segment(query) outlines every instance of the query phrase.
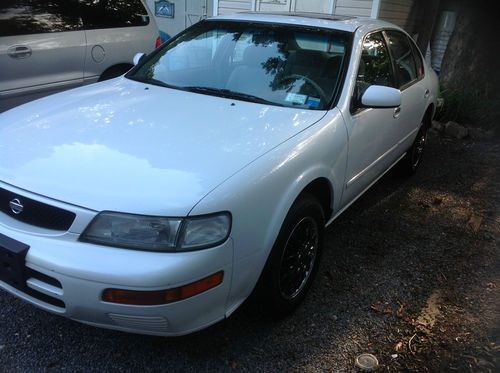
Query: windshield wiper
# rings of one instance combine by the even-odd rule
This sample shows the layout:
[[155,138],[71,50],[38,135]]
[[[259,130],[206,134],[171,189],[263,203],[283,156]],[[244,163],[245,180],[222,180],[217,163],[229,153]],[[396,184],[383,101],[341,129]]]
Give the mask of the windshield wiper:
[[177,88],[164,82],[153,78],[143,77],[132,76],[128,76],[127,78],[132,80],[144,83],[149,84],[160,86],[168,88]]
[[233,91],[228,89],[216,88],[205,87],[199,86],[185,86],[183,87],[179,87],[177,88],[191,92],[207,94],[214,95],[226,98],[237,99],[245,101],[270,105],[274,105],[283,106],[281,104],[267,100],[257,96],[249,94]]

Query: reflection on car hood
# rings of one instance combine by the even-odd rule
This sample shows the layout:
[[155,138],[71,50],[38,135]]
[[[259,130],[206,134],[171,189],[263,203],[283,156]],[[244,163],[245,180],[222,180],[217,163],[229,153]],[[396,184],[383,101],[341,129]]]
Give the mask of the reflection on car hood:
[[96,210],[126,211],[143,214],[174,215],[186,215],[196,202],[223,181],[260,156],[322,118],[324,112],[277,107],[226,99],[143,84],[122,78],[58,94],[24,105],[0,115],[0,181],[52,198]]

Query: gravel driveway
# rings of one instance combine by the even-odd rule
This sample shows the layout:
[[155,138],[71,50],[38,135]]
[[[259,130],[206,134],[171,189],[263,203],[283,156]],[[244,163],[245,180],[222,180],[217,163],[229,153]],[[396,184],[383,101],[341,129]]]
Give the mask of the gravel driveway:
[[41,311],[0,290],[0,371],[69,371],[73,372],[166,370],[179,371],[354,371],[354,357],[364,352],[372,353],[379,359],[381,371],[500,371],[500,143],[496,140],[476,142],[446,139],[435,134],[430,138],[424,163],[415,177],[405,180],[390,172],[345,213],[327,230],[325,255],[316,283],[303,306],[291,317],[279,323],[261,318],[258,304],[246,305],[229,319],[195,335],[178,338],[158,338],[103,330],[79,324]]

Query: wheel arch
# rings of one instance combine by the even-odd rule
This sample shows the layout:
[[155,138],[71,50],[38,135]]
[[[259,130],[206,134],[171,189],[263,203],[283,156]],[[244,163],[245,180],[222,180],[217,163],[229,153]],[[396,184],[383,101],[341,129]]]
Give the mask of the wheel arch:
[[428,129],[430,128],[432,124],[432,120],[435,114],[435,107],[434,103],[430,103],[427,108],[423,118],[423,122],[424,124],[427,128]]
[[101,74],[98,80],[98,81],[102,81],[114,78],[115,77],[119,76],[131,69],[133,65],[129,63],[119,63],[108,67]]
[[305,194],[309,194],[317,198],[322,207],[324,215],[325,221],[326,222],[330,219],[333,214],[333,187],[330,182],[326,177],[318,177],[312,181],[304,188],[302,190],[295,200],[297,200]]

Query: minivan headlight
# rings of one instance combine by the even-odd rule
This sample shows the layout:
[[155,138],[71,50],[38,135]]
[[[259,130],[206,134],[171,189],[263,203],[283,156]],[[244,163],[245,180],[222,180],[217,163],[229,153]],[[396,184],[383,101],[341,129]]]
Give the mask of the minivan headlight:
[[211,215],[183,218],[174,218],[128,214],[112,212],[100,212],[92,221],[80,237],[80,241],[110,246],[133,249],[164,252],[189,251],[212,247],[224,242],[229,235],[231,226],[231,215],[226,212]]

